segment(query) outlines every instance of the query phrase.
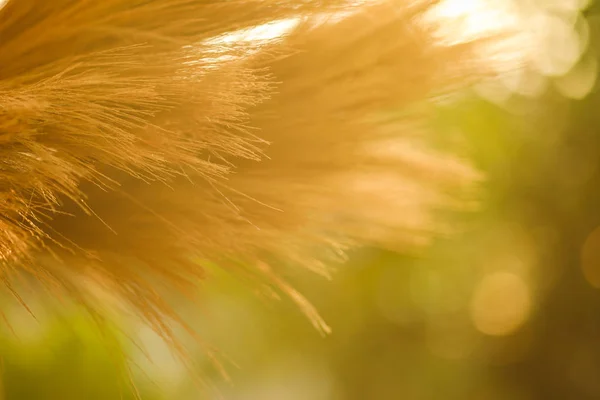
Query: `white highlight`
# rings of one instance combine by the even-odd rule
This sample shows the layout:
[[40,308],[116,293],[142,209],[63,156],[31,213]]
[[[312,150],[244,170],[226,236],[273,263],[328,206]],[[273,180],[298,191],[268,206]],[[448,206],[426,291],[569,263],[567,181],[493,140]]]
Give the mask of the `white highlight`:
[[294,18],[290,19],[287,19],[275,21],[247,29],[235,31],[227,34],[221,35],[207,41],[208,44],[223,45],[229,45],[241,42],[264,42],[276,39],[281,37],[292,30],[300,22],[300,18]]

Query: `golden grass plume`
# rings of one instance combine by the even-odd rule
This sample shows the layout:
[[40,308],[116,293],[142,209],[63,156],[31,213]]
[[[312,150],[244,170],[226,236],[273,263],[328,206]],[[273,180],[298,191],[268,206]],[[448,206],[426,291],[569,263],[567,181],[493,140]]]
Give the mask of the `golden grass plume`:
[[[31,275],[49,289],[85,303],[92,311],[101,306],[91,299],[90,283],[106,286],[166,338],[172,336],[169,320],[177,315],[160,294],[163,288],[193,294],[204,275],[203,259],[233,270],[252,281],[269,284],[284,291],[300,304],[322,330],[328,329],[308,303],[279,277],[276,260],[285,260],[327,276],[332,262],[343,260],[345,249],[364,244],[401,248],[424,242],[438,229],[431,212],[452,204],[449,191],[467,187],[477,175],[454,158],[429,150],[420,141],[422,122],[418,116],[389,117],[411,105],[474,80],[481,71],[473,55],[478,43],[444,45],[434,38],[435,26],[421,17],[433,6],[433,1],[383,1],[360,5],[342,0],[265,1],[261,0],[10,0],[0,11],[0,258],[3,284],[18,297],[14,278]],[[234,40],[231,34],[275,21],[295,21],[290,31],[269,40]]]

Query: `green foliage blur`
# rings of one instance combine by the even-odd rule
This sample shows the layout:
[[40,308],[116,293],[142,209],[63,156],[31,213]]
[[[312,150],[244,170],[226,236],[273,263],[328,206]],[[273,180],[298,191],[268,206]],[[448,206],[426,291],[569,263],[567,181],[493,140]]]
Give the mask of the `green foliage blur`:
[[[321,338],[291,302],[263,302],[228,275],[217,276],[204,294],[204,314],[196,327],[206,341],[218,349],[231,380],[223,379],[200,347],[194,358],[209,386],[201,388],[152,333],[139,332],[154,363],[150,363],[134,346],[125,346],[135,362],[129,364],[101,337],[93,323],[77,313],[27,324],[18,332],[3,331],[0,336],[3,400],[135,399],[138,394],[142,399],[313,400],[495,400],[600,399],[600,235],[597,230],[600,225],[600,92],[595,84],[600,54],[600,2],[591,2],[569,22],[578,35],[581,52],[565,73],[542,68],[507,82],[494,82],[477,93],[464,93],[460,98],[434,105],[436,117],[431,121],[437,146],[452,147],[486,174],[477,194],[480,204],[476,211],[453,216],[458,232],[438,239],[423,253],[398,255],[374,248],[354,252],[349,263],[340,268],[333,282],[299,273],[291,280],[314,304],[332,328],[334,334]],[[546,3],[558,5],[578,2],[553,0]]]

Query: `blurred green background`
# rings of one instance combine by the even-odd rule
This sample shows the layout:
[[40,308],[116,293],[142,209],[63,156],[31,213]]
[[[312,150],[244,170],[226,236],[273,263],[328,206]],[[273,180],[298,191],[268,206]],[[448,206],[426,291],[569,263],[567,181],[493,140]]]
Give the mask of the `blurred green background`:
[[600,92],[595,88],[600,57],[600,3],[575,0],[532,0],[515,3],[517,11],[531,17],[523,20],[541,39],[522,72],[501,77],[455,99],[430,105],[435,116],[431,121],[436,145],[457,150],[487,175],[480,188],[480,206],[477,211],[451,216],[460,232],[437,240],[419,254],[399,255],[372,248],[356,251],[331,282],[299,273],[292,283],[313,302],[333,330],[333,335],[321,337],[291,302],[264,302],[230,277],[219,275],[204,293],[204,307],[196,327],[206,341],[217,348],[231,379],[229,383],[218,373],[202,348],[192,356],[208,386],[195,382],[154,334],[142,328],[135,333],[149,352],[152,363],[134,346],[123,345],[133,361],[127,364],[81,311],[35,320],[19,312],[0,336],[3,398],[7,400],[68,399],[133,399],[132,381],[143,399],[321,400],[418,399],[497,400],[600,399],[600,155]]

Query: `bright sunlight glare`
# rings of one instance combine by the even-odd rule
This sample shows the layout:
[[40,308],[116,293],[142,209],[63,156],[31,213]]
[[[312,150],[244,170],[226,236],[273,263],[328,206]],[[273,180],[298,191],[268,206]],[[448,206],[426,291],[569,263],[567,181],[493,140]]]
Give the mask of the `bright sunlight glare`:
[[[499,33],[520,32],[522,24],[521,16],[519,10],[515,9],[515,2],[504,0],[443,0],[432,9],[426,19],[432,19],[439,27],[438,35],[444,41],[453,43],[464,42]],[[520,43],[521,46],[526,43]]]

